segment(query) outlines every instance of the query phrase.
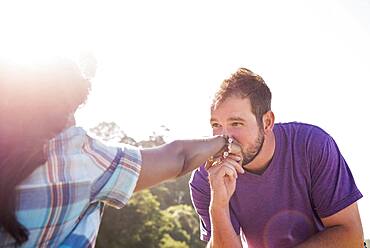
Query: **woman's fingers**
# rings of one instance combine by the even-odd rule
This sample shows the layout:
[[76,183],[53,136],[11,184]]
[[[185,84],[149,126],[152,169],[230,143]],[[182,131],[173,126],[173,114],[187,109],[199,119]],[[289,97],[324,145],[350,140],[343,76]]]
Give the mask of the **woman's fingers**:
[[234,143],[228,144],[228,145],[227,149],[230,156],[230,154],[240,155],[242,159],[242,149],[240,145],[241,144],[238,144],[235,140]]
[[[223,173],[229,176],[233,176],[237,177],[237,173],[241,173],[242,174],[245,172],[238,160],[240,160],[240,157],[236,155],[230,155],[225,159],[220,157],[213,161],[213,165],[207,170],[210,172],[219,173],[217,172]],[[223,170],[223,167],[227,167],[225,168]]]
[[229,154],[227,158],[220,157],[210,160],[208,160],[205,166],[205,169],[208,170],[213,167],[227,165],[231,167],[235,168],[236,171],[243,174],[245,172],[244,169],[241,164],[241,156],[233,154]]

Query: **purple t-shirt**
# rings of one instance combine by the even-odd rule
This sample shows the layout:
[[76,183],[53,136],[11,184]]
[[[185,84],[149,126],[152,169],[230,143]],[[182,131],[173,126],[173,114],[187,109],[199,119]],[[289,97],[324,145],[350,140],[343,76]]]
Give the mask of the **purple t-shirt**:
[[[291,247],[305,240],[314,234],[325,229],[320,218],[332,215],[360,199],[362,195],[356,186],[352,175],[333,138],[321,129],[315,126],[301,123],[287,123],[283,124],[276,124],[273,130],[276,138],[276,145],[273,157],[269,165],[262,175],[258,175],[247,172],[238,175],[236,190],[230,201],[230,213],[232,223],[237,234],[244,235],[249,247]],[[210,189],[208,181],[208,172],[201,166],[198,170],[194,171],[189,183],[193,204],[201,219],[201,239],[206,241],[210,240],[211,228],[209,215]]]

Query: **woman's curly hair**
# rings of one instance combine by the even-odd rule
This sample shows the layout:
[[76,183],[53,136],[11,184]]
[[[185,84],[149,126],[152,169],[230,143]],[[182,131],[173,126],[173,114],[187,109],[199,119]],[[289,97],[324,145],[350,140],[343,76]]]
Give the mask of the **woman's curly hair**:
[[16,205],[17,197],[16,186],[33,172],[36,168],[45,163],[44,147],[47,141],[62,131],[77,108],[86,100],[90,90],[90,81],[84,78],[78,66],[72,61],[61,58],[55,58],[41,63],[27,64],[22,64],[6,61],[0,61],[0,227],[13,236],[18,245],[28,240],[28,230],[16,219]]

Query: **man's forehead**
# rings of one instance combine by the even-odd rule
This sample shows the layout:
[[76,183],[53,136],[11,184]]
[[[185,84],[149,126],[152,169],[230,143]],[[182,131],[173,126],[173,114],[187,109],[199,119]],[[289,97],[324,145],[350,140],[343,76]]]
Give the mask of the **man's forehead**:
[[238,114],[232,114],[229,116],[211,116],[210,120],[211,122],[220,121],[225,118],[222,117],[226,117],[226,121],[245,121],[246,119],[242,116]]
[[224,101],[220,102],[219,101],[216,105],[215,104],[211,110],[211,115],[215,115],[232,113],[235,115],[240,115],[240,113],[246,113],[251,112],[251,108],[250,101],[248,98],[241,99],[243,98],[229,98]]
[[210,120],[213,121],[243,121],[248,119],[253,118],[254,114],[252,112],[249,99],[245,98],[244,99],[237,97],[236,98],[232,98],[226,99],[226,101],[221,102],[212,109],[211,110]]
[[219,100],[214,102],[211,110],[212,112],[215,111],[220,108],[227,107],[236,107],[234,108],[242,107],[242,105],[251,105],[250,100],[248,97],[244,97],[236,95],[233,95],[223,99],[219,99]]

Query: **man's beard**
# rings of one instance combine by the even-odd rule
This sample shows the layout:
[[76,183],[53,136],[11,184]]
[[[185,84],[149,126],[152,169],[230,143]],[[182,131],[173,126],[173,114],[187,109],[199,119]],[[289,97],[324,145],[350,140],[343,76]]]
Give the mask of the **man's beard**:
[[261,129],[259,129],[259,131],[257,139],[253,147],[249,149],[245,152],[243,150],[243,160],[242,165],[244,166],[248,164],[254,160],[257,157],[261,150],[263,146],[264,142],[264,137],[263,130]]

